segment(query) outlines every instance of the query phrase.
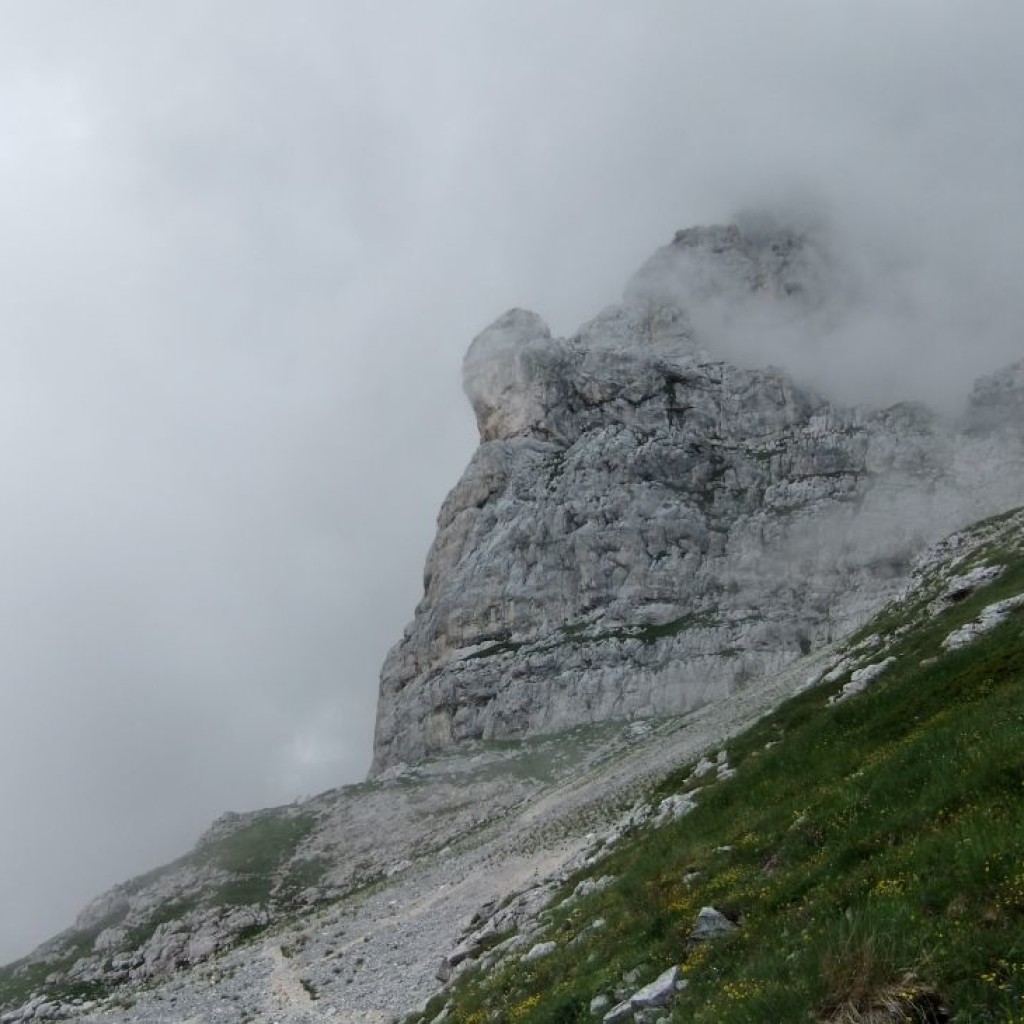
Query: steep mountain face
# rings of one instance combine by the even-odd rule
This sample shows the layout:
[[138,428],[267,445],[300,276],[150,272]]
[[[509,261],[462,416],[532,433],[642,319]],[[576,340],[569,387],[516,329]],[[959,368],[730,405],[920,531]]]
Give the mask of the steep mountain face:
[[508,311],[473,342],[464,361],[464,385],[479,424],[481,444],[439,513],[437,536],[427,558],[424,596],[401,642],[390,652],[382,673],[372,773],[472,740],[526,736],[609,719],[680,713],[731,694],[861,621],[900,585],[912,558],[931,540],[965,522],[1022,501],[1022,364],[979,382],[963,429],[912,403],[881,410],[835,404],[776,369],[745,369],[711,357],[702,346],[729,317],[741,317],[748,329],[811,331],[827,316],[832,277],[828,259],[802,236],[779,230],[718,227],[683,230],[628,283],[623,303],[606,310],[568,339],[555,339],[539,315],[523,310]]
[[[520,1019],[553,1020],[542,999],[572,997],[572,1019],[645,1019],[647,990],[686,956],[697,1000],[732,997],[717,966],[702,975],[692,941],[711,899],[729,898],[753,930],[766,879],[780,871],[822,873],[840,889],[849,864],[904,855],[899,833],[932,839],[938,826],[959,827],[979,762],[1001,802],[975,810],[984,828],[1020,805],[1019,708],[1000,705],[994,682],[1020,690],[1019,630],[1024,610],[1024,510],[982,522],[912,560],[933,536],[1024,499],[1024,362],[978,380],[961,424],[947,423],[917,404],[878,410],[837,405],[774,369],[744,369],[710,357],[700,345],[731,315],[772,330],[819,324],[830,315],[831,265],[809,242],[785,233],[718,228],[681,232],[628,285],[625,299],[567,339],[554,339],[537,315],[516,309],[499,319],[469,348],[464,382],[480,426],[481,446],[442,509],[417,616],[383,668],[373,779],[285,807],[221,818],[192,852],[93,901],[74,926],[0,973],[0,1023],[66,1019],[147,1024],[218,1019],[303,1024],[328,1018],[377,1024],[416,1012],[423,1022],[479,1020],[481,999],[501,1020],[514,991]],[[824,807],[813,830],[806,811],[829,787],[802,788],[820,725],[845,735],[863,693],[894,684],[889,717],[860,720],[867,758],[848,748],[830,786],[855,793],[843,814]],[[999,954],[1021,945],[1017,931],[993,932],[998,914],[1020,921],[1019,822],[992,863],[979,843],[977,913]],[[913,758],[903,747],[934,726],[948,730],[932,746],[950,790],[915,820],[902,799]],[[795,886],[766,910],[764,948],[780,949],[788,993],[792,958],[811,948],[803,889]],[[923,868],[881,863],[866,901],[934,876],[964,881],[966,843],[950,830],[950,848]],[[776,782],[789,775],[778,834],[730,820],[734,801],[718,787],[754,779],[747,806],[776,807]],[[633,888],[605,873],[610,856],[624,873],[657,831],[656,847],[684,858]],[[914,907],[945,908],[947,933],[969,934],[961,892],[942,904],[916,894]],[[725,807],[725,822],[681,854],[686,822],[699,817]],[[985,698],[1008,727],[988,750],[977,703]],[[844,840],[837,827],[898,812],[908,818]],[[738,733],[797,692],[804,703],[745,737]],[[596,903],[581,917],[577,902],[608,892],[608,907],[643,909],[616,922]],[[847,632],[898,590],[900,596],[858,635],[824,643]],[[650,927],[670,917],[686,940],[678,950],[658,945],[675,932]],[[901,702],[916,693],[930,694],[929,722]],[[822,897],[830,915],[865,887]],[[1007,875],[996,904],[989,888],[992,864]],[[831,835],[837,866],[822,869],[818,853]],[[899,755],[887,790],[870,777]],[[749,858],[743,887],[725,853]],[[970,968],[982,980],[1007,961],[990,959]],[[893,979],[904,991],[911,976],[901,953]],[[842,1003],[825,1001],[818,1019],[839,1020]],[[755,1019],[809,1019],[777,1010]],[[775,915],[796,914],[780,934]],[[978,668],[969,659],[990,640]]]

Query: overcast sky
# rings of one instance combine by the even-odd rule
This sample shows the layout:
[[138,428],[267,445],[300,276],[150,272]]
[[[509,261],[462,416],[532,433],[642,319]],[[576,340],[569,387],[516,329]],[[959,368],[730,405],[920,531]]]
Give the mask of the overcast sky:
[[476,444],[471,413],[460,392],[460,358],[473,335],[512,304],[532,307],[564,334],[617,298],[628,275],[678,228],[765,204],[825,210],[863,282],[886,289],[858,340],[874,379],[947,402],[963,394],[968,377],[1020,355],[1024,140],[1024,6],[1018,0],[944,1],[498,0],[5,0],[0,8],[0,616],[0,962],[14,957],[66,924],[93,894],[186,850],[217,813],[279,803],[362,777],[368,767],[379,663],[413,612],[437,508]]

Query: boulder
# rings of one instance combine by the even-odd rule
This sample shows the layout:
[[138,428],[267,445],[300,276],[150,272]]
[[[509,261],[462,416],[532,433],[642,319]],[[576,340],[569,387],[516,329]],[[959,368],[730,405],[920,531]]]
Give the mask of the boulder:
[[679,966],[672,966],[652,982],[639,990],[631,996],[630,1002],[634,1010],[662,1007],[668,1004],[676,992],[676,986],[680,976]]
[[558,947],[556,943],[552,941],[547,941],[533,945],[523,957],[524,962],[534,961],[550,955],[556,951]]
[[697,921],[690,933],[690,939],[694,941],[707,941],[736,931],[738,926],[717,909],[711,906],[705,906],[699,912]]

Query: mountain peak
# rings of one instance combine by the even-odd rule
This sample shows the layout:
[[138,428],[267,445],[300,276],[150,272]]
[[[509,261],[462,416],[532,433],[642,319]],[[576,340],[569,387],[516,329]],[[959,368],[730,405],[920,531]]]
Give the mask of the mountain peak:
[[514,436],[538,425],[544,418],[543,389],[545,356],[552,338],[548,326],[538,314],[522,309],[512,309],[501,316],[475,338],[467,351],[463,364],[463,387],[474,409],[482,441]]
[[[442,507],[425,571],[425,591],[414,620],[386,660],[381,678],[373,772],[480,739],[515,738],[598,722],[678,713],[734,695],[755,679],[854,626],[897,589],[911,560],[926,544],[966,521],[1024,502],[1024,442],[1019,433],[997,451],[975,433],[959,434],[937,417],[905,403],[881,411],[832,402],[775,369],[745,369],[703,352],[706,323],[742,311],[751,328],[806,317],[827,294],[831,265],[811,236],[764,221],[687,229],[653,255],[627,285],[624,303],[606,309],[569,338],[554,338],[539,315],[518,308],[503,315],[474,340],[464,362],[464,383],[480,428],[481,444]],[[1020,421],[1020,410],[1009,396],[1003,404]],[[1018,392],[989,383],[1002,396]]]
[[824,256],[819,246],[805,233],[763,219],[750,222],[743,228],[735,224],[693,227],[678,231],[670,244],[656,251],[627,284],[625,296],[627,304],[643,306],[669,305],[684,308],[714,300],[745,301],[754,296],[777,299],[821,296],[823,288]]

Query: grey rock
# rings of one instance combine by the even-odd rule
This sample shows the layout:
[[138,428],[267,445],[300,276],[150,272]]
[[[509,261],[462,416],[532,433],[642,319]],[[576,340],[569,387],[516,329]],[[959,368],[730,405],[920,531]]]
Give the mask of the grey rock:
[[671,795],[662,800],[659,805],[652,823],[656,827],[660,827],[685,816],[693,811],[697,805],[691,793]]
[[602,1019],[605,1024],[619,1024],[624,1021],[630,1020],[633,1016],[634,1011],[630,1000],[626,999],[613,1007],[612,1009],[605,1013]]
[[479,335],[467,352],[463,381],[478,422],[481,444],[439,512],[437,535],[426,560],[423,600],[382,670],[372,775],[477,740],[521,737],[596,722],[683,713],[725,698],[856,625],[901,587],[914,557],[930,542],[959,525],[1024,501],[1024,432],[1003,428],[1021,417],[1024,363],[979,383],[972,409],[1000,395],[998,428],[970,416],[964,431],[914,403],[881,410],[840,405],[773,368],[743,368],[707,355],[714,312],[749,304],[801,323],[812,317],[828,285],[811,242],[777,229],[707,228],[682,232],[633,277],[622,304],[606,310],[569,338],[555,338],[537,314],[512,309]]
[[576,898],[582,898],[602,891],[615,882],[615,876],[607,875],[596,879],[590,878],[582,880],[574,889],[572,896]]
[[631,996],[630,1003],[635,1010],[661,1007],[666,1005],[676,993],[676,984],[680,976],[679,966],[672,966],[653,981],[639,990]]
[[855,664],[855,659],[849,658],[843,658],[837,664],[824,674],[823,681],[827,683],[832,683],[837,681],[850,670],[852,665]]
[[449,978],[451,975],[451,969],[457,966],[474,955],[480,947],[483,936],[478,933],[475,934],[458,945],[445,957],[449,970]]
[[862,692],[891,668],[896,662],[896,657],[889,657],[881,661],[873,663],[852,672],[848,683],[844,685],[840,691],[829,700],[830,704],[840,703]]
[[527,962],[533,961],[553,954],[558,948],[556,943],[552,941],[539,943],[531,947],[527,953],[523,956],[523,960]]
[[714,907],[709,906],[702,908],[699,912],[697,921],[689,936],[692,941],[706,941],[736,931],[738,926]]
[[121,927],[111,927],[105,929],[97,935],[93,945],[94,950],[100,953],[119,948],[124,942],[127,936],[127,932],[125,928]]
[[988,565],[977,567],[963,574],[958,575],[949,581],[940,595],[929,607],[929,611],[934,614],[967,597],[980,587],[989,583],[1000,576],[1005,569],[1003,565]]
[[949,634],[942,643],[944,650],[956,650],[969,644],[979,637],[1000,625],[1011,613],[1024,606],[1024,593],[986,606],[979,617]]

